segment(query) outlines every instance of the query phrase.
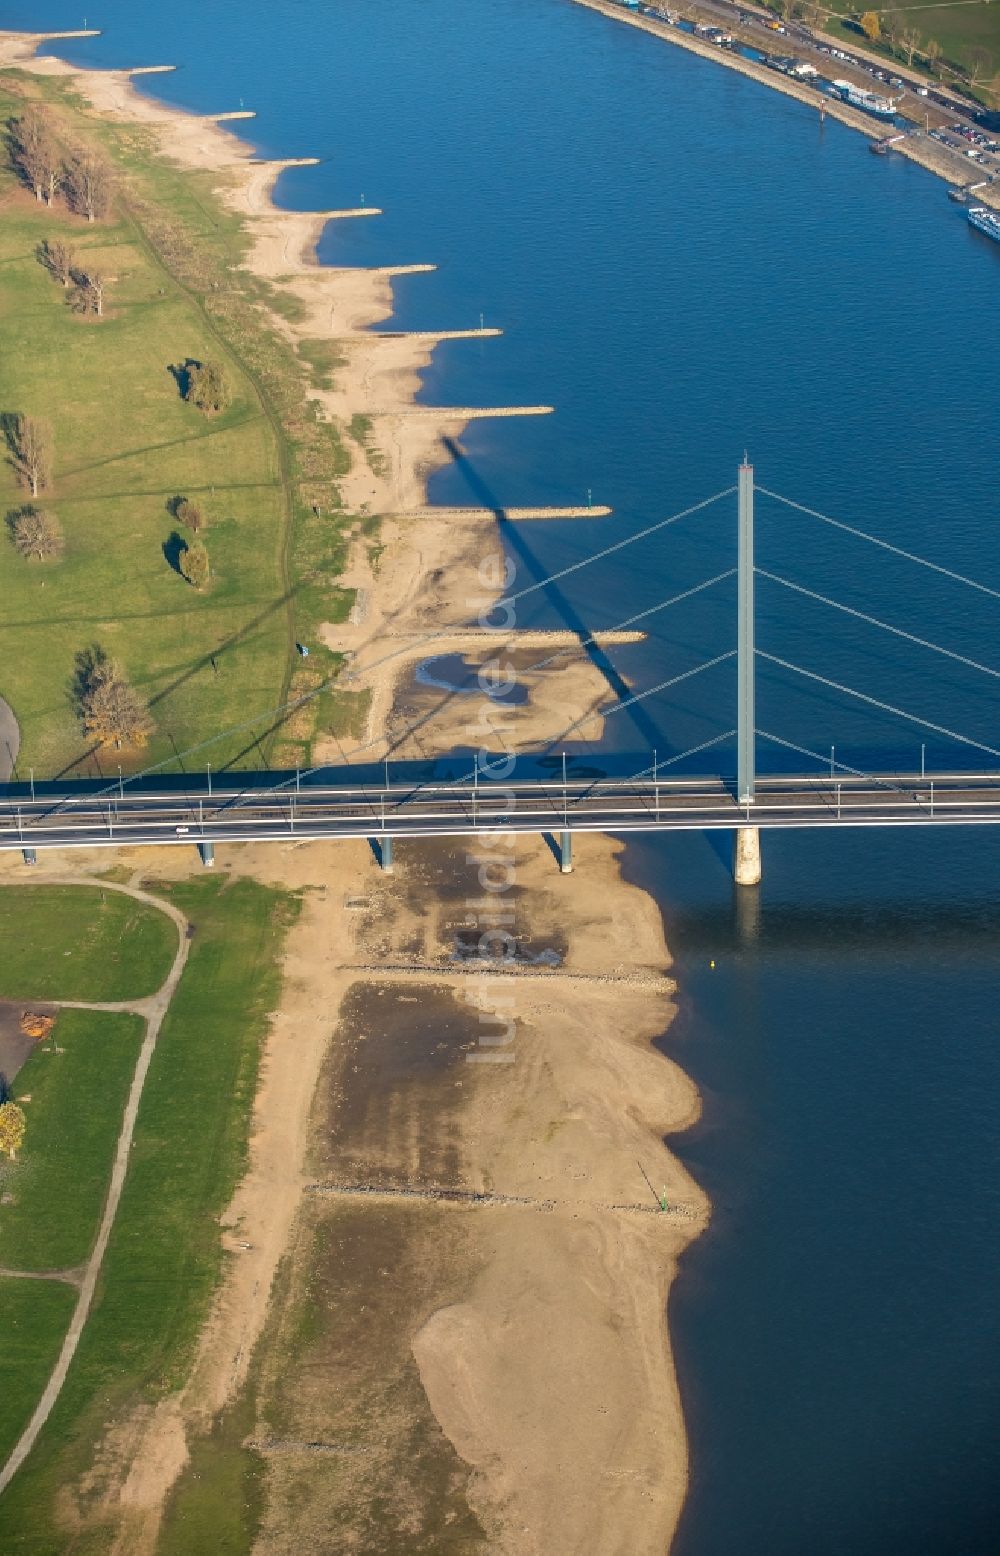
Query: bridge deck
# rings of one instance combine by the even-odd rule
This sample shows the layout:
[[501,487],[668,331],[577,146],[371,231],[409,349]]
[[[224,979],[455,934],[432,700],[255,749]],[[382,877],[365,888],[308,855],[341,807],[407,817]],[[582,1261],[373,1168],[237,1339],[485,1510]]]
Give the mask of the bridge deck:
[[358,785],[297,784],[296,774],[274,774],[192,782],[185,790],[111,786],[97,793],[91,784],[73,785],[54,793],[23,793],[0,800],[0,849],[176,844],[180,843],[366,837],[461,836],[496,830],[525,833],[554,830],[624,832],[721,829],[994,824],[1000,822],[1000,774],[887,774],[838,780],[815,776],[758,778],[755,801],[739,805],[731,789],[718,778],[569,781],[525,780],[505,785],[491,783]]

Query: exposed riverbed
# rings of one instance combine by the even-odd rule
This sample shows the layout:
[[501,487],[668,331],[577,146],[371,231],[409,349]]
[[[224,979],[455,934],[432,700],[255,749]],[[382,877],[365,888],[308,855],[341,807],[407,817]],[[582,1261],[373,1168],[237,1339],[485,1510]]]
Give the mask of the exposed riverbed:
[[[442,261],[441,271],[399,282],[396,328],[502,324],[503,339],[442,347],[424,383],[429,404],[555,403],[551,419],[471,427],[464,460],[431,483],[434,500],[451,503],[610,502],[615,519],[513,532],[509,546],[524,581],[580,559],[595,547],[728,485],[745,446],[772,487],[1000,588],[995,496],[1000,250],[967,229],[934,179],[908,164],[866,156],[860,138],[793,100],[567,3],[333,5],[319,25],[312,8],[180,2],[166,18],[110,2],[86,58],[116,64],[180,58],[185,68],[155,89],[201,111],[253,105],[264,150],[331,159],[282,181],[281,199],[311,208],[377,200],[386,217],[326,232],[322,253],[345,264]],[[834,1556],[985,1556],[998,1505],[986,1473],[998,1382],[993,1314],[998,1055],[995,1038],[997,844],[988,833],[768,838],[762,892],[734,904],[723,853],[711,839],[630,845],[628,870],[663,903],[683,1001],[668,1047],[703,1090],[704,1123],[675,1145],[717,1206],[714,1227],[689,1253],[671,1312],[692,1451],[693,1489],[676,1548],[684,1556]],[[866,554],[807,519],[760,504],[764,563],[989,664],[996,640],[995,605]],[[799,609],[761,587],[760,631],[778,653],[994,744],[993,685],[814,607]],[[732,563],[733,513],[728,509],[535,597],[520,625],[608,627]],[[855,763],[916,764],[922,739],[940,763],[956,754],[925,732],[773,669],[761,676],[761,725],[790,742]],[[732,676],[725,666],[606,723],[621,760],[678,753],[731,727]],[[639,687],[653,685],[731,646],[735,603],[725,586],[655,620],[650,640],[615,656]],[[79,24],[67,2],[7,8],[11,25]],[[769,744],[766,760],[792,767],[804,759]]]

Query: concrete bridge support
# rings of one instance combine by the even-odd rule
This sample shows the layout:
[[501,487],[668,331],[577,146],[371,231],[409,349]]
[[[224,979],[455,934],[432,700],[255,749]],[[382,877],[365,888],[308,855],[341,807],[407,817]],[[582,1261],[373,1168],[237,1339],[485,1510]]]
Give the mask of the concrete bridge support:
[[572,832],[564,829],[560,834],[560,865],[561,873],[566,874],[571,873],[573,868],[572,853]]
[[215,862],[214,847],[214,843],[210,841],[206,841],[198,845],[198,850],[204,867],[209,868],[214,866]]
[[373,847],[382,870],[386,873],[392,873],[394,868],[393,849],[393,838],[387,834],[373,840]]
[[758,827],[743,827],[736,830],[734,852],[734,879],[738,886],[756,886],[760,883],[762,875],[759,831]]
[[37,864],[37,854],[35,849],[26,847],[22,851],[23,861],[26,866],[33,866]]

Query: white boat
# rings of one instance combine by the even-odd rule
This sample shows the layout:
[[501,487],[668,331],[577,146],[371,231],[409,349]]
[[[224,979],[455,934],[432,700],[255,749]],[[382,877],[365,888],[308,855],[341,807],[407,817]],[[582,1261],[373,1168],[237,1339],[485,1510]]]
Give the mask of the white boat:
[[896,109],[895,101],[857,86],[847,80],[837,79],[832,81],[831,86],[840,98],[851,106],[881,118],[890,118],[894,116]]
[[970,224],[996,241],[1000,243],[1000,214],[983,206],[972,206],[967,209],[966,215]]

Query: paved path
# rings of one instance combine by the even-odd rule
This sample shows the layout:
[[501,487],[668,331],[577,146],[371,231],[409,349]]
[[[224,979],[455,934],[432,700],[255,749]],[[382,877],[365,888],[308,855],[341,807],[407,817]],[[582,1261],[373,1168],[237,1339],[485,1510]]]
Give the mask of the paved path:
[[[91,885],[103,891],[119,891],[171,917],[179,932],[178,949],[168,976],[156,995],[130,1003],[84,1005],[80,1002],[62,1002],[69,1007],[133,1012],[142,1015],[147,1024],[123,1116],[109,1187],[95,1243],[82,1273],[79,1296],[59,1356],[28,1424],[0,1472],[0,1494],[4,1491],[33,1447],[63,1387],[89,1312],[124,1184],[141,1095],[161,1025],[184,968],[189,950],[188,921],[173,905],[138,888],[75,875],[46,877],[46,885]],[[30,884],[8,878],[6,884]]]
[[0,697],[0,783],[6,783],[11,777],[19,750],[20,734],[18,725],[12,710],[4,700]]

